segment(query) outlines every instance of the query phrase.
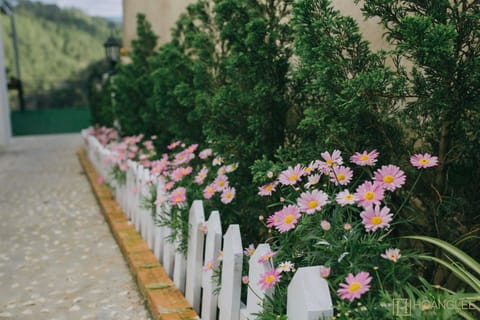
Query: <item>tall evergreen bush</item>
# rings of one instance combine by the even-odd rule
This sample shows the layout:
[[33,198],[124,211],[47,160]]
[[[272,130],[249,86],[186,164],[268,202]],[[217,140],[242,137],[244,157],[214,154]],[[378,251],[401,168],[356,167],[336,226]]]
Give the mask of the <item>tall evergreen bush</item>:
[[153,81],[150,74],[151,68],[149,62],[149,58],[155,54],[155,48],[157,44],[157,37],[153,32],[149,23],[144,14],[137,14],[137,38],[132,43],[131,63],[120,66],[112,84],[115,95],[113,107],[115,117],[119,124],[123,135],[132,135],[142,133],[148,135],[155,134],[157,129],[155,121],[156,115],[156,110],[148,105],[148,98],[152,96],[153,86]]
[[[435,173],[425,179],[422,186],[421,203],[417,209],[423,213],[418,220],[418,233],[433,235],[452,242],[478,233],[480,200],[477,194],[480,189],[480,82],[480,0],[431,0],[423,1],[415,0],[403,1],[365,0],[363,11],[366,17],[379,17],[387,32],[387,39],[412,66],[404,68],[404,78],[408,85],[408,95],[412,97],[401,111],[402,118],[410,133],[407,145],[413,149],[430,151],[439,156],[440,164]],[[439,271],[434,278],[437,283],[449,275]],[[478,252],[470,252],[478,258]]]

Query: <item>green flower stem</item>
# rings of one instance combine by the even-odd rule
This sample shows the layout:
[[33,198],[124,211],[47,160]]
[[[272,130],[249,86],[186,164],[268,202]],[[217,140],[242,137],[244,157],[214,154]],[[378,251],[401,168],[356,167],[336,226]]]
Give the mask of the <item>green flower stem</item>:
[[385,291],[383,285],[382,281],[381,280],[380,276],[378,272],[378,268],[374,268],[375,273],[380,287],[382,291]]
[[422,176],[423,171],[420,171],[420,172],[411,188],[408,193],[405,199],[399,208],[396,213],[396,215],[399,214],[410,198],[416,186],[419,181],[421,176]]

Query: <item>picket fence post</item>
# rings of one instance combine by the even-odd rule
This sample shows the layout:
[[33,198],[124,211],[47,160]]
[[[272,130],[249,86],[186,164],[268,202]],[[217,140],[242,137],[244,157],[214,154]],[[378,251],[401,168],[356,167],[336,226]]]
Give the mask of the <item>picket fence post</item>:
[[[185,291],[186,273],[187,261],[183,253],[179,252],[178,250],[174,250],[174,267],[173,280],[178,289],[185,295]],[[177,241],[177,247],[181,246],[180,245],[178,239]]]
[[270,295],[274,292],[270,288],[267,292],[263,291],[261,287],[258,283],[260,279],[262,274],[271,270],[272,268],[270,261],[263,263],[258,262],[261,257],[268,253],[272,253],[270,246],[267,244],[259,244],[254,253],[250,258],[249,263],[249,284],[247,294],[247,300],[246,313],[247,319],[254,319],[253,313],[254,314],[259,312],[263,309],[262,305],[263,299],[266,295]]
[[171,278],[173,278],[174,263],[175,247],[171,241],[170,238],[172,233],[170,229],[167,227],[162,227],[164,231],[165,237],[165,243],[163,255],[163,265],[165,270],[170,277]]
[[[155,183],[158,197],[164,198],[168,196],[164,188],[164,182],[160,177],[152,176],[150,171],[135,161],[127,160],[126,184],[122,186],[109,177],[116,159],[116,154],[105,147],[93,136],[84,136],[87,143],[87,155],[100,175],[115,188],[115,196],[135,227],[139,231],[176,285],[181,290],[194,309],[201,314],[202,320],[217,320],[217,306],[220,320],[256,319],[254,315],[261,312],[263,299],[273,293],[273,288],[264,292],[258,283],[262,274],[274,268],[270,262],[258,263],[259,258],[272,251],[268,244],[260,244],[250,258],[249,265],[249,287],[247,291],[246,308],[242,307],[241,299],[243,250],[239,225],[230,225],[223,238],[223,259],[221,267],[221,286],[219,295],[214,294],[216,287],[213,270],[203,270],[203,266],[209,264],[216,265],[222,245],[222,231],[219,211],[212,211],[206,225],[206,238],[204,233],[205,213],[201,200],[195,200],[190,207],[189,218],[189,233],[187,258],[176,250],[178,243],[167,240],[172,231],[167,227],[160,227],[155,224],[155,218],[151,216],[151,212],[142,205],[142,198],[151,196],[149,183]],[[292,320],[306,320],[333,319],[333,305],[327,281],[320,276],[320,266],[299,268],[295,273],[288,287],[287,304],[287,317]],[[167,207],[159,206],[155,208],[157,216],[163,214],[162,210],[171,210]]]
[[240,303],[242,268],[243,251],[240,233],[239,225],[230,225],[224,237],[222,272],[221,281],[221,288],[219,298],[219,320],[239,320],[240,312]]
[[[204,265],[211,263],[213,267],[216,265],[221,250],[222,234],[222,230],[219,212],[214,210],[210,215],[207,224],[207,234],[206,239]],[[218,299],[216,292],[215,294],[216,286],[215,280],[213,277],[213,269],[202,272],[202,286],[203,290],[202,299],[202,312],[201,316],[202,320],[216,320],[217,315]]]
[[143,166],[139,164],[137,164],[136,169],[136,175],[135,196],[135,203],[136,216],[135,227],[137,231],[137,232],[141,233],[142,213],[140,206],[141,203],[140,198],[142,188],[143,174]]
[[[154,220],[155,226],[155,235],[154,254],[161,263],[163,259],[164,241],[165,241],[164,236],[163,228],[162,227],[157,225],[155,220]],[[157,178],[157,198],[156,200],[161,198],[164,197],[164,186],[163,182],[161,178]],[[156,215],[155,219],[160,219],[161,212],[162,208],[162,206],[158,205],[155,210],[156,214]]]
[[203,254],[205,235],[201,229],[205,221],[205,216],[202,200],[194,200],[191,206],[189,214],[189,233],[187,255],[186,285],[185,296],[196,312],[199,313],[200,309],[201,290]]
[[320,266],[315,266],[311,267],[303,267],[298,269],[295,274],[288,287],[287,304],[287,314],[289,319],[316,320],[320,319],[323,320],[331,319],[333,316],[333,307],[329,289],[328,282],[320,276]]

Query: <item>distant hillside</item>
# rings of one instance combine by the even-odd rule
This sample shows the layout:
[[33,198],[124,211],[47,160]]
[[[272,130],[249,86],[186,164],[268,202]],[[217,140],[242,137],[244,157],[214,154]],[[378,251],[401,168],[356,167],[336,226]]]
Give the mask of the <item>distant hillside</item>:
[[[103,18],[88,16],[79,10],[71,9],[61,9],[55,5],[51,5],[20,0],[14,9],[18,39],[22,78],[30,107],[42,108],[47,106],[39,104],[35,99],[41,96],[48,96],[52,89],[63,89],[85,77],[85,69],[95,63],[105,59],[103,44],[110,34],[113,28],[117,36],[119,33],[118,24]],[[13,44],[10,37],[11,31],[10,21],[7,16],[2,16],[2,23],[3,35],[7,66],[10,70],[9,75],[14,76]],[[50,107],[65,107],[56,105]],[[71,103],[78,104],[78,100]]]

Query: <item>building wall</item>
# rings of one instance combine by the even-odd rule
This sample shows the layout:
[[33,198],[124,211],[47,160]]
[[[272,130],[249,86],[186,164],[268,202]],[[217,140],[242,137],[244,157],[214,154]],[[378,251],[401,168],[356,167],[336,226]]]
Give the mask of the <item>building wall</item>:
[[159,38],[159,44],[167,42],[171,39],[171,30],[181,13],[183,13],[188,4],[196,2],[196,0],[123,0],[123,44],[127,51],[131,49],[130,43],[136,36],[136,17],[137,13],[144,13],[151,24],[154,32]]
[[[196,0],[123,0],[123,42],[125,49],[130,50],[130,41],[136,37],[136,14],[139,12],[145,13],[150,23],[152,24],[153,30],[159,37],[159,44],[167,42],[171,39],[170,35],[170,31],[181,13],[184,12],[187,5],[196,2]],[[377,50],[388,46],[386,42],[382,37],[383,30],[378,24],[378,20],[373,20],[365,21],[360,10],[361,3],[359,6],[355,5],[354,0],[333,0],[332,2],[337,9],[343,14],[352,16],[357,20],[360,29],[365,39],[369,41],[373,50]]]

